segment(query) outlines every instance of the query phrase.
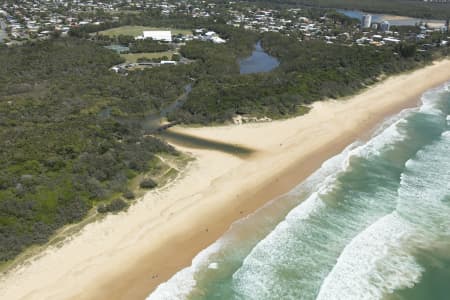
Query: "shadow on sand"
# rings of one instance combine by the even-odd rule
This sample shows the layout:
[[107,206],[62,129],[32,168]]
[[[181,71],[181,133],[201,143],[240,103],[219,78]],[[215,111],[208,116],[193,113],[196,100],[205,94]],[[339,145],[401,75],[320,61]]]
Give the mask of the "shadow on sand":
[[201,149],[216,150],[243,158],[249,157],[257,152],[253,149],[235,144],[231,144],[218,141],[210,139],[206,139],[187,134],[176,132],[169,130],[164,130],[159,135],[169,142],[178,145],[185,147],[192,148]]

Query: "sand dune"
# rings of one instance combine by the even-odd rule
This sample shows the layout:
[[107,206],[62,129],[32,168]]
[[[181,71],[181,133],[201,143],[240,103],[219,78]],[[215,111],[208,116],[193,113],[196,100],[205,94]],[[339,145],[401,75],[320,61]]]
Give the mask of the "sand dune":
[[450,60],[445,60],[415,72],[390,78],[356,96],[344,101],[329,101],[315,103],[310,113],[304,116],[282,121],[234,126],[195,128],[173,128],[175,132],[247,147],[255,151],[253,155],[241,157],[218,151],[181,147],[182,151],[189,152],[196,158],[177,179],[168,186],[148,193],[144,198],[126,212],[109,216],[102,220],[88,225],[59,248],[51,247],[39,256],[0,278],[0,299],[143,299],[159,284],[190,263],[195,254],[219,237],[233,221],[250,213],[268,201],[292,188],[321,165],[323,161],[336,154],[353,141],[364,137],[383,119],[405,108],[417,105],[420,95],[425,91],[450,79]]

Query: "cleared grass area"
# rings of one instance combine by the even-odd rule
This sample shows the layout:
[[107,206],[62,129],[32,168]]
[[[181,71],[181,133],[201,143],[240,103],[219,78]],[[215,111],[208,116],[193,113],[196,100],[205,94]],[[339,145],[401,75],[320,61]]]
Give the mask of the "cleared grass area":
[[146,59],[160,58],[164,56],[167,56],[169,60],[171,59],[173,54],[177,54],[177,52],[175,51],[166,51],[162,52],[144,53],[137,53],[121,54],[121,57],[125,58],[127,63],[136,63],[138,58],[148,58]]
[[126,35],[130,35],[135,37],[142,34],[143,31],[160,30],[170,30],[172,33],[172,35],[183,34],[187,35],[188,34],[192,34],[192,31],[190,30],[171,28],[145,27],[147,26],[121,26],[123,27],[112,28],[104,31],[100,31],[99,34],[110,36]]

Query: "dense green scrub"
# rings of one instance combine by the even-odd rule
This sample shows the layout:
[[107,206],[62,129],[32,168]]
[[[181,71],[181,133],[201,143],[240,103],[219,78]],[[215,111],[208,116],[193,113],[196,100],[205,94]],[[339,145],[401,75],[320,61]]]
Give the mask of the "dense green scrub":
[[50,41],[31,43],[18,47],[0,49],[0,250],[0,262],[14,257],[25,247],[34,243],[44,243],[54,230],[65,224],[77,221],[98,201],[108,199],[117,194],[126,191],[128,180],[139,173],[152,171],[155,152],[176,153],[174,149],[157,138],[144,136],[140,121],[145,115],[156,112],[169,101],[173,101],[183,90],[183,86],[188,82],[189,71],[185,68],[162,68],[137,72],[124,77],[109,70],[111,66],[123,61],[117,54],[87,41],[76,39],[59,39]]
[[[74,37],[27,43],[21,46],[0,48],[0,258],[0,262],[13,258],[29,245],[46,242],[51,234],[62,225],[78,221],[94,206],[126,193],[129,180],[141,173],[158,173],[155,153],[177,154],[175,150],[160,139],[147,135],[148,119],[157,119],[161,110],[169,105],[185,92],[186,85],[202,77],[213,75],[225,68],[232,68],[235,72],[237,56],[250,54],[257,35],[239,30],[222,29],[221,33],[232,41],[226,48],[222,48],[210,58],[223,57],[219,60],[196,64],[161,67],[130,72],[126,76],[110,71],[111,67],[124,61],[119,55],[102,47],[103,42],[94,42]],[[204,42],[205,49],[213,45]],[[248,43],[240,37],[248,37]]]
[[[94,206],[127,193],[127,185],[130,179],[141,173],[158,173],[155,154],[160,153],[177,154],[175,150],[161,140],[146,134],[148,116],[156,116],[184,93],[186,86],[193,86],[183,106],[168,113],[169,119],[176,122],[206,124],[228,122],[235,114],[279,118],[296,115],[306,111],[306,105],[318,100],[349,95],[376,81],[380,75],[391,74],[414,68],[431,60],[430,52],[415,52],[415,46],[407,45],[377,48],[346,45],[328,45],[322,41],[299,41],[295,38],[276,33],[260,34],[218,23],[211,23],[205,27],[216,32],[228,42],[220,45],[201,41],[191,41],[180,49],[180,54],[195,61],[188,65],[166,66],[128,72],[126,76],[110,71],[111,66],[124,62],[119,55],[100,46],[104,42],[85,34],[39,42],[27,43],[21,46],[0,49],[0,262],[9,260],[29,245],[46,242],[49,236],[62,225],[78,221]],[[239,59],[250,55],[258,39],[268,52],[280,59],[280,66],[269,73],[239,75]],[[119,201],[101,206],[102,211],[115,211],[128,206]]]
[[238,63],[225,53],[228,45],[205,45],[199,42],[191,42],[181,49],[181,53],[188,58],[196,59],[204,66],[200,69],[206,73],[199,78],[187,102],[181,109],[170,116],[173,120],[196,123],[224,122],[237,114],[280,118],[305,112],[305,106],[315,101],[328,98],[335,98],[350,95],[377,81],[381,75],[388,75],[415,68],[430,61],[432,55],[428,52],[416,52],[415,46],[403,44],[398,46],[375,47],[351,45],[327,44],[322,41],[306,41],[300,42],[296,39],[279,33],[267,33],[261,36],[263,46],[269,53],[280,60],[280,66],[269,73],[239,75]]
[[153,52],[162,52],[167,51],[170,49],[169,45],[161,43],[156,42],[158,41],[148,40],[143,40],[139,41],[136,41],[130,44],[130,52],[132,53]]

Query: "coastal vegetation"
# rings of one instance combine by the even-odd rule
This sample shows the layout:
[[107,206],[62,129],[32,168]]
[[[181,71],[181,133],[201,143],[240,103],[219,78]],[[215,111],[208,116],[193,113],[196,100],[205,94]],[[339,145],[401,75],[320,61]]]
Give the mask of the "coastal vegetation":
[[147,52],[151,53],[158,52],[163,52],[167,51],[171,48],[168,44],[162,43],[157,42],[150,39],[145,39],[147,40],[137,40],[131,43],[130,44],[130,52],[133,53],[140,53]]
[[157,185],[157,183],[153,180],[150,178],[148,178],[141,181],[140,186],[142,188],[148,189],[152,189],[156,187]]
[[[105,10],[93,8],[72,18],[74,4],[49,14],[49,19],[32,20],[35,8],[30,1],[30,15],[14,5],[11,9],[25,29],[54,20],[57,26],[49,27],[46,34],[31,33],[29,37],[18,37],[13,44],[0,46],[0,271],[20,263],[49,244],[58,247],[69,236],[90,222],[123,212],[133,204],[133,217],[108,218],[108,222],[92,226],[56,255],[33,263],[33,272],[18,272],[19,276],[6,279],[1,294],[11,286],[12,294],[29,295],[38,274],[40,285],[74,294],[79,292],[57,280],[55,270],[58,266],[91,272],[90,277],[79,271],[77,283],[86,295],[93,277],[103,276],[108,269],[119,269],[120,257],[131,255],[139,261],[152,238],[133,238],[129,232],[154,234],[141,226],[145,223],[156,224],[154,216],[174,220],[179,209],[196,201],[191,195],[202,195],[210,207],[204,211],[194,209],[193,218],[182,218],[193,233],[190,243],[205,232],[221,232],[225,225],[266,199],[247,197],[246,192],[274,182],[271,191],[287,187],[281,173],[288,173],[295,159],[299,165],[313,157],[316,163],[348,142],[394,109],[445,79],[449,66],[448,60],[408,76],[396,78],[365,92],[353,101],[321,110],[311,116],[242,131],[238,126],[228,129],[226,142],[221,141],[222,129],[194,129],[164,130],[179,123],[196,126],[248,122],[262,122],[306,114],[315,101],[340,98],[354,94],[390,75],[419,68],[449,53],[448,30],[419,26],[391,26],[391,32],[380,28],[361,29],[359,21],[327,8],[343,1],[279,0],[263,6],[256,2],[194,1],[192,7],[183,7],[184,2],[160,2],[172,11],[141,7],[129,12],[127,6],[138,2],[122,3],[124,9]],[[414,172],[423,177],[423,167],[405,170],[405,161],[413,160],[417,149],[428,149],[433,138],[443,139],[442,130],[422,113],[408,120],[414,143],[395,151],[394,159],[388,159],[389,168],[379,168],[380,157],[376,157],[375,172],[393,170],[375,178],[380,184],[357,184],[373,175],[369,164],[356,161],[356,172],[342,179],[356,178],[356,191],[341,185],[339,199],[361,200],[377,187],[392,187],[393,196],[406,178],[398,175]],[[321,248],[339,255],[348,244],[345,240],[360,234],[374,222],[360,214],[362,223],[351,223],[343,238],[332,232],[313,233],[328,226],[312,226],[312,233],[301,237],[329,236]],[[168,142],[181,146],[225,152],[223,159],[214,154],[196,164],[194,177],[179,173],[190,158],[171,147]],[[273,69],[244,74],[242,61],[252,61],[256,43],[276,62]],[[175,37],[173,43],[134,40],[142,30],[170,28],[174,34],[195,33],[196,37]],[[364,0],[355,4],[355,8],[385,13],[399,3],[411,3],[407,0],[374,3]],[[233,187],[232,210],[214,209],[217,192]],[[441,11],[418,10],[425,4],[418,2],[401,12],[426,16],[449,15],[444,4]],[[252,173],[247,167],[276,166],[276,170],[244,182],[239,175]],[[325,218],[344,209],[354,221],[356,213],[343,205],[330,205]],[[205,215],[224,218],[220,225],[202,222]],[[330,274],[332,264],[317,256],[324,266],[317,274]],[[383,207],[377,204],[381,217],[392,209],[392,202]],[[111,257],[105,267],[91,257]],[[182,177],[174,190],[166,183]],[[146,193],[157,188],[142,203],[135,203]],[[215,185],[218,171],[227,178]],[[286,271],[286,262],[270,264]],[[173,256],[170,249],[162,248],[163,256]],[[153,274],[161,274],[160,267],[151,265]],[[341,243],[327,248],[326,241],[336,244],[335,235]],[[94,1],[89,7],[102,7],[104,3]],[[322,285],[316,279],[313,294]],[[152,275],[153,284],[158,284],[158,275]],[[344,225],[345,217],[333,218]],[[285,4],[303,3],[302,8]],[[188,252],[180,261],[189,262]],[[110,295],[127,288],[122,285]],[[299,151],[306,154],[298,161]],[[166,236],[177,233],[175,227]],[[298,130],[297,126],[313,130]],[[171,59],[177,62],[159,62]]]
[[[375,82],[382,76],[409,70],[430,62],[440,50],[419,52],[414,44],[408,43],[383,47],[358,46],[347,43],[329,45],[322,41],[300,41],[296,35],[287,36],[281,33],[260,33],[226,25],[224,21],[181,17],[154,18],[137,14],[114,22],[77,28],[70,31],[70,37],[54,37],[44,41],[28,42],[18,46],[0,48],[0,178],[0,262],[8,261],[30,245],[45,243],[53,232],[63,225],[79,221],[90,211],[113,212],[126,208],[135,196],[129,185],[135,180],[135,188],[154,188],[175,172],[174,168],[161,166],[160,155],[178,156],[177,151],[155,135],[155,128],[148,124],[149,116],[159,118],[161,113],[182,95],[186,95],[184,103],[166,112],[169,121],[190,124],[210,124],[230,122],[234,116],[268,117],[274,119],[298,115],[308,111],[308,105],[318,100],[350,95]],[[194,63],[129,71],[126,76],[110,71],[112,66],[125,62],[120,55],[103,47],[107,40],[94,32],[125,24],[134,25],[185,28],[203,27],[216,32],[227,43],[219,44],[203,41],[189,41],[178,50],[181,55]],[[259,40],[263,48],[280,61],[279,67],[268,73],[240,74],[239,61],[250,55]],[[125,34],[114,37],[122,43],[136,43]],[[336,17],[336,21],[353,26],[349,19]],[[141,51],[149,51],[146,41]],[[185,90],[187,85],[191,87],[188,95]]]
[[173,51],[168,50],[170,51],[158,52],[153,52],[149,53],[145,52],[141,53],[128,53],[120,54],[120,56],[124,58],[127,63],[135,63],[141,61],[150,61],[154,60],[159,61],[162,59],[173,59],[173,57],[177,58],[177,52]]
[[[274,119],[300,114],[307,111],[306,107],[313,102],[321,99],[336,98],[350,95],[375,82],[383,75],[388,75],[412,69],[432,61],[431,52],[418,52],[414,44],[403,44],[380,48],[333,44],[329,45],[321,41],[309,41],[299,42],[296,38],[277,33],[266,33],[261,36],[262,45],[267,52],[280,60],[280,66],[269,73],[238,75],[239,71],[237,63],[227,54],[230,50],[221,52],[228,46],[207,45],[197,42],[192,42],[181,48],[182,55],[198,61],[205,76],[200,76],[185,105],[179,110],[169,115],[169,119],[191,123],[211,123],[224,122],[237,115],[267,116]],[[214,62],[221,62],[218,66]]]
[[[0,146],[0,237],[0,262],[11,259],[27,246],[46,242],[49,236],[62,225],[78,221],[97,203],[116,198],[126,191],[129,181],[139,174],[149,172],[158,173],[160,168],[156,154],[165,153],[177,155],[176,151],[160,139],[144,134],[144,130],[140,124],[145,115],[158,111],[163,104],[181,94],[189,73],[182,67],[167,72],[166,68],[149,71],[140,71],[125,77],[110,71],[109,67],[123,61],[119,55],[85,40],[70,38],[28,43],[18,47],[0,49]],[[121,206],[114,202],[105,206],[106,210],[115,210]]]
[[116,198],[109,203],[107,204],[100,204],[97,209],[97,210],[99,213],[118,212],[123,210],[129,206],[129,205],[127,202],[120,198]]

